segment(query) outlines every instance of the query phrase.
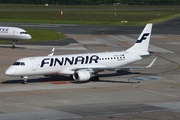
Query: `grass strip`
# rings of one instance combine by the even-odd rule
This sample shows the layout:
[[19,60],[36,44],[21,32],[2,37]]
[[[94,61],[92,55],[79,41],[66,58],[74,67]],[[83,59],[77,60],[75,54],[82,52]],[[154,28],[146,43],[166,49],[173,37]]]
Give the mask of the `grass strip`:
[[[56,40],[60,40],[66,37],[65,35],[58,31],[48,30],[40,29],[28,28],[24,28],[32,37],[32,39],[30,40],[25,41],[27,40],[22,41],[24,40],[20,41],[23,42],[40,42],[45,41]],[[13,41],[1,40],[0,43],[8,43]]]

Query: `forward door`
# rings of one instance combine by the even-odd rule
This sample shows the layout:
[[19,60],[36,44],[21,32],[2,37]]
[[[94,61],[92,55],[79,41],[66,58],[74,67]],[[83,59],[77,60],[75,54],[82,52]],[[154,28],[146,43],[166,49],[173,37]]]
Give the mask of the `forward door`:
[[36,61],[35,58],[31,58],[30,61],[31,59],[32,66],[32,70],[35,71],[36,71],[37,67]]

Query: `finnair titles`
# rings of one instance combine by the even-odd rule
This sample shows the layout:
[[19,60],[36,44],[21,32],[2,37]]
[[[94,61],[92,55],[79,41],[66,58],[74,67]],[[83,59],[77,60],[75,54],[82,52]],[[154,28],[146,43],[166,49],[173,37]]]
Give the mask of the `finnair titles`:
[[148,50],[150,39],[152,28],[152,24],[150,23],[151,24],[147,24],[134,45],[128,49],[124,51],[106,52],[97,53],[81,54],[59,55],[53,55],[54,53],[54,48],[48,56],[30,57],[22,58],[18,60],[8,68],[5,72],[6,75],[15,76],[19,76],[24,79],[24,84],[26,84],[28,79],[28,76],[37,75],[43,75],[47,76],[56,75],[69,75],[76,81],[87,81],[92,80],[96,81],[99,80],[98,73],[107,70],[129,70],[139,68],[137,69],[144,68],[150,68],[154,63],[156,59],[156,58],[147,66],[144,67],[140,66],[125,66],[128,64],[141,60],[151,55],[148,51]]
[[16,27],[4,27],[0,26],[0,40],[12,40],[13,42],[12,48],[15,48],[16,43],[20,40],[28,40],[32,38],[31,35],[28,34],[24,29]]
[[44,58],[41,63],[40,67],[45,67],[43,66],[48,65],[50,67],[58,65],[60,66],[73,65],[77,65],[78,63],[83,64],[92,64],[94,61],[94,63],[98,63],[99,56],[95,55],[90,55],[92,56],[75,56],[69,57],[53,58]]

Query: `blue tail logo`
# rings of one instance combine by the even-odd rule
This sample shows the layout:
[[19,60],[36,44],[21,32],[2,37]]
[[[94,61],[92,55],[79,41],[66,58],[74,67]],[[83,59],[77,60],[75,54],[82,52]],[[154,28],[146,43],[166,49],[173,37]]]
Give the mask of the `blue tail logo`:
[[140,43],[144,40],[146,39],[149,34],[150,33],[144,33],[140,40],[137,40],[136,43]]

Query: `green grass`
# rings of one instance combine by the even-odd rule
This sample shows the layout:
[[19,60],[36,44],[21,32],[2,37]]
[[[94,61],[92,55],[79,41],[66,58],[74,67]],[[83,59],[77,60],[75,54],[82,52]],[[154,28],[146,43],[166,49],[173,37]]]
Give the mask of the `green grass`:
[[[114,11],[115,6],[111,5],[99,6],[57,6],[59,5],[50,6],[46,7],[42,5],[0,5],[0,22],[14,22],[35,23],[42,23],[63,24],[86,24],[107,25],[143,25],[149,22],[157,23],[166,20],[178,17],[180,17],[180,6],[171,5],[171,6],[138,6],[116,6],[116,10],[117,15],[115,18]],[[61,7],[62,9],[63,7],[63,17],[61,17],[60,12]],[[127,23],[122,23],[122,21],[127,21]]]
[[[66,37],[65,35],[57,31],[47,30],[37,29],[29,28],[25,28],[25,29],[32,37],[32,39],[27,41],[19,41],[22,42],[39,42],[53,40],[60,40]],[[12,41],[1,40],[3,41],[0,41],[0,43],[8,43]]]
[[[47,7],[43,5],[10,5],[0,4],[0,22],[10,22],[33,23],[39,23],[62,24],[84,24],[107,25],[112,25],[116,26],[121,25],[144,25],[147,23],[157,23],[171,19],[175,18],[180,17],[180,5],[166,5],[155,6],[157,5],[151,6],[153,5],[145,6],[141,5],[141,6],[127,6],[120,5],[116,6],[116,10],[117,16],[114,15],[115,11],[115,6],[111,5],[97,6],[69,6],[51,5]],[[29,41],[34,42],[52,40],[56,40],[64,38],[65,36],[57,31],[41,30],[27,28],[29,29],[25,29],[32,35],[33,39]],[[61,7],[62,9],[63,7],[63,17],[61,17],[60,12]],[[125,24],[124,21],[128,21]]]
[[65,38],[65,37],[66,36],[61,33],[57,31],[48,30],[36,29],[29,28],[25,28],[25,29],[32,37],[33,38],[29,41],[33,42],[37,42],[51,40],[59,40]]

